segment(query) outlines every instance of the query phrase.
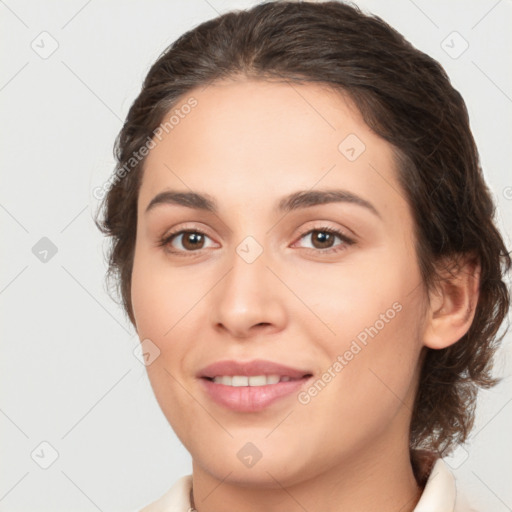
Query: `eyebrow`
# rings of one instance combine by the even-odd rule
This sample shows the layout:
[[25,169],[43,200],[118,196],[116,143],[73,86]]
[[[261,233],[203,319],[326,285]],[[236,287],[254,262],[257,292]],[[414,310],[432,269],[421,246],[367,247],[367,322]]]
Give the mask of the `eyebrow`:
[[[351,192],[345,190],[335,189],[333,190],[307,190],[295,192],[281,199],[276,206],[276,210],[280,212],[287,213],[296,210],[323,204],[344,202],[357,205],[367,209],[381,219],[381,216],[377,209],[367,200]],[[207,211],[213,213],[218,213],[218,207],[215,199],[207,194],[202,194],[194,192],[182,192],[174,190],[164,190],[153,198],[148,205],[145,211],[147,213],[159,205],[177,205],[200,210]]]

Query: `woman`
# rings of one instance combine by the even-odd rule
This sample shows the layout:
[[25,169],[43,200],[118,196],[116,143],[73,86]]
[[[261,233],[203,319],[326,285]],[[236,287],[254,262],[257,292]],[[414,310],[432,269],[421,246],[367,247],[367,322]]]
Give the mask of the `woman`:
[[192,456],[193,470],[144,511],[294,510],[435,512],[468,510],[442,457],[466,439],[471,429],[477,388],[493,386],[491,368],[499,328],[508,310],[509,294],[502,277],[510,268],[510,257],[493,220],[494,207],[483,178],[465,104],[438,63],[416,49],[379,18],[342,3],[270,2],[212,19],[181,36],[153,65],[117,139],[117,167],[98,227],[112,238],[110,273],[118,278],[124,307],[148,355],[147,370],[155,395],[172,428]]

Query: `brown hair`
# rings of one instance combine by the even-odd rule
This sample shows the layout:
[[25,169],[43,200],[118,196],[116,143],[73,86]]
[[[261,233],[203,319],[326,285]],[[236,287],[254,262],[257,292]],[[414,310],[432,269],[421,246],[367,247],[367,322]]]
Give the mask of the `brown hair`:
[[[233,11],[203,23],[184,34],[166,49],[152,66],[116,140],[115,151],[117,173],[152,136],[170,109],[192,89],[217,80],[241,75],[253,78],[323,83],[350,96],[360,110],[369,127],[394,147],[397,157],[399,179],[412,210],[415,223],[417,255],[425,287],[432,288],[440,277],[436,264],[447,258],[470,254],[481,264],[480,294],[473,322],[469,330],[457,343],[443,350],[426,349],[410,430],[410,447],[433,450],[442,455],[466,439],[472,427],[477,387],[489,387],[498,382],[491,375],[493,355],[502,337],[497,335],[508,309],[510,297],[502,276],[511,268],[510,256],[494,223],[494,205],[484,180],[464,101],[439,63],[415,48],[379,17],[362,13],[357,7],[334,1],[321,3],[279,1],[262,3],[248,10]],[[99,229],[111,238],[108,277],[115,277],[126,313],[135,326],[131,300],[131,277],[136,236],[137,202],[144,162],[141,158],[122,179],[114,180],[102,204],[104,219],[96,222]]]

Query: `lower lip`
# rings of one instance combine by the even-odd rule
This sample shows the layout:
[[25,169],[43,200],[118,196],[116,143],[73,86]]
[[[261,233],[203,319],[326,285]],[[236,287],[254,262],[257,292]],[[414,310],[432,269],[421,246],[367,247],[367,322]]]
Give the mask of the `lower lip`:
[[305,377],[301,379],[262,386],[246,386],[236,387],[219,384],[204,378],[200,379],[210,397],[217,403],[235,411],[242,412],[255,412],[263,410],[281,398],[288,396],[298,391],[311,377]]

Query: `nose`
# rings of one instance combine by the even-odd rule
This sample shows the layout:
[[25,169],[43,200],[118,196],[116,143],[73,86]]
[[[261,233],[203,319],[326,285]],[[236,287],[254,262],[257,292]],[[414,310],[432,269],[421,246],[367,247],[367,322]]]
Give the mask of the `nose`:
[[254,262],[248,262],[234,250],[230,269],[224,277],[212,291],[212,300],[211,321],[215,330],[230,334],[234,338],[243,339],[252,337],[256,335],[276,333],[285,328],[287,318],[285,305],[286,295],[286,288],[275,275],[275,271],[268,270],[265,250]]

